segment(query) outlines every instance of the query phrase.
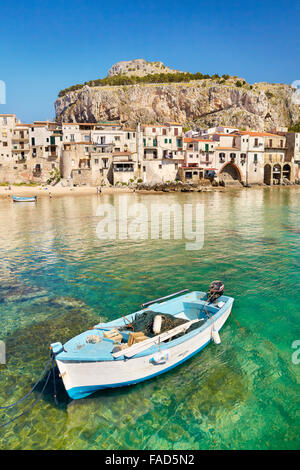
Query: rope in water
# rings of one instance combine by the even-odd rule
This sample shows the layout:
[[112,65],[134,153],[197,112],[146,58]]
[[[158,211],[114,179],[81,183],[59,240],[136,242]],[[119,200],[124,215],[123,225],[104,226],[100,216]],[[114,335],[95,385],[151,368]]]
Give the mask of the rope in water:
[[[52,360],[52,357],[50,357],[42,373],[32,388],[25,396],[13,403],[7,406],[1,406],[0,409],[8,409],[15,406],[20,403],[24,400],[29,396],[30,396],[33,391],[34,391],[36,387],[39,383],[45,374],[49,365]],[[52,366],[53,368],[53,364],[52,362]]]
[[245,332],[245,328],[241,326],[237,319],[235,318],[232,312],[232,310],[230,313],[235,321],[242,332]]
[[47,385],[51,374],[51,370],[50,370],[47,377],[46,381],[39,396],[31,406],[26,409],[20,414],[7,422],[1,425],[0,424],[0,428],[2,428],[8,425],[14,421],[22,416],[35,406],[42,397],[42,396]]

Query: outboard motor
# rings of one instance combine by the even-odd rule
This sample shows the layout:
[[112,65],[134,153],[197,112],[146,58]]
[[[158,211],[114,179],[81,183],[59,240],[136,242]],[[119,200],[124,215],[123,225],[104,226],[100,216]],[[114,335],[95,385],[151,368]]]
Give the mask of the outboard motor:
[[211,283],[209,287],[209,291],[207,293],[207,300],[211,303],[216,301],[219,297],[223,295],[224,291],[224,284],[220,281],[216,280]]

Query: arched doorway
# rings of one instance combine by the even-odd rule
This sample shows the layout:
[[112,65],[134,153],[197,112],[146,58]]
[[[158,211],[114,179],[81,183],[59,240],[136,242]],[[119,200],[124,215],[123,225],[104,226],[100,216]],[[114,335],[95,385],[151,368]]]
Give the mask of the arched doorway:
[[290,182],[291,176],[291,168],[289,164],[285,164],[283,167],[283,178],[285,178],[289,180]]
[[275,164],[273,167],[272,178],[273,176],[273,184],[280,184],[281,178],[281,165],[279,164]]
[[239,169],[234,163],[230,162],[226,164],[225,164],[221,170],[220,169],[219,175],[220,179],[228,183],[233,182],[241,182],[241,173]]
[[271,176],[272,172],[271,169],[271,165],[267,164],[266,166],[265,164],[264,171],[264,183],[268,185],[271,185],[271,178],[272,180]]

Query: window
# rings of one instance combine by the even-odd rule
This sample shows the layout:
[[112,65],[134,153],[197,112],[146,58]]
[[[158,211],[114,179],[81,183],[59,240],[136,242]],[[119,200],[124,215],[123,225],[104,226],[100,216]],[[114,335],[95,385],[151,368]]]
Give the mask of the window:
[[155,133],[156,132],[156,128],[152,128],[152,132]]
[[6,126],[7,124],[7,117],[3,117],[3,125]]
[[164,143],[168,144],[166,143],[168,143],[168,139],[166,138],[164,139]]
[[94,160],[95,164],[98,164],[100,162],[98,161],[100,160],[96,159]]
[[254,145],[256,148],[259,144],[258,143],[258,138],[255,138]]
[[272,139],[269,139],[269,147],[272,147]]
[[162,165],[160,163],[159,168],[160,169],[162,169]]
[[174,128],[174,135],[177,136],[178,136],[178,128]]
[[[70,140],[71,142],[75,142],[75,138],[74,134],[71,134],[70,136]],[[47,143],[49,140],[50,139],[47,139]]]
[[115,136],[114,140],[115,138],[115,141],[120,141],[120,137],[119,136]]
[[230,158],[233,160],[235,160],[236,156],[236,154],[234,153],[230,153]]
[[254,154],[254,162],[256,165],[258,161],[258,157],[257,154]]
[[87,142],[89,142],[89,135],[85,135],[84,137],[84,141]]
[[172,143],[172,139],[169,139],[169,143],[171,144]]
[[164,135],[166,135],[166,129],[164,127],[162,133]]
[[155,139],[157,138],[153,139],[153,146],[156,147],[157,145],[157,139]]
[[225,161],[225,153],[219,153],[219,162],[222,163]]

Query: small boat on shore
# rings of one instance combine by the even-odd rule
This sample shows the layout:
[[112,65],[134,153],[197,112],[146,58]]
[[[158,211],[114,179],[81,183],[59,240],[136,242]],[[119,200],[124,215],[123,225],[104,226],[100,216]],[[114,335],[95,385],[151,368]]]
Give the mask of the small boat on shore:
[[231,311],[234,298],[223,295],[224,285],[219,281],[213,281],[208,292],[184,290],[143,304],[142,309],[126,317],[122,317],[107,323],[101,323],[71,339],[63,345],[59,342],[51,344],[51,354],[55,359],[66,390],[69,396],[74,399],[82,398],[102,389],[132,385],[159,375],[172,369],[190,358],[206,346],[213,340],[216,344],[220,343],[219,331],[226,321]]
[[19,197],[12,195],[12,198],[14,202],[36,202],[37,200],[37,196],[27,197]]

